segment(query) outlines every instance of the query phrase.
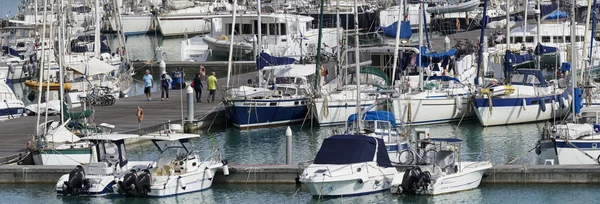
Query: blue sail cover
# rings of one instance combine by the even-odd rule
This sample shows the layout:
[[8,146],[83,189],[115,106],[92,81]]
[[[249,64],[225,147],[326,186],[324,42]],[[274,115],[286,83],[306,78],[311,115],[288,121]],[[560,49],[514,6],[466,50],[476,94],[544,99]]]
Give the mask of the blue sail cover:
[[564,73],[567,71],[570,71],[571,69],[571,64],[568,62],[563,62],[561,65],[561,72]]
[[546,19],[554,19],[567,18],[568,16],[566,12],[558,10],[555,11],[547,15]]
[[534,60],[534,59],[533,55],[529,54],[530,53],[522,55],[520,54],[512,54],[510,50],[506,50],[505,56],[504,59],[504,63],[505,71],[510,72],[512,72],[513,67],[515,64],[519,64]]
[[558,3],[554,2],[550,4],[542,4],[540,10],[540,16],[542,16],[542,19],[545,19],[551,14],[559,9],[559,7]]
[[423,76],[423,79],[426,81],[437,81],[435,80],[444,81],[454,81],[460,83],[460,82],[461,81],[456,78],[448,76]]
[[17,57],[19,57],[19,52],[14,49],[7,46],[2,46],[3,53],[9,55]]
[[[446,59],[448,59],[452,56],[456,55],[457,51],[457,50],[453,48],[445,52],[435,52],[427,53],[427,49],[421,45],[420,50],[422,58],[421,60],[422,62],[421,67],[425,67],[429,66],[430,63],[437,63],[441,62]],[[418,65],[418,61],[417,59],[417,63]]]
[[543,44],[538,43],[535,49],[534,55],[542,55],[550,53],[554,53],[558,50],[557,49],[556,47],[547,46],[541,45]]
[[[412,31],[410,25],[410,21],[401,21],[400,26],[400,38],[403,39],[408,39],[412,37]],[[383,27],[383,31],[384,35],[392,37],[396,37],[397,33],[396,34],[397,31],[398,21],[397,21],[386,27]]]
[[[388,121],[393,126],[391,127],[396,127],[396,123],[395,118],[392,112],[386,111],[369,111],[362,115],[362,120],[377,120]],[[353,115],[350,115],[347,121],[348,124],[353,123],[356,119],[356,114],[351,114]]]
[[376,149],[377,147],[377,156],[376,158],[378,166],[385,167],[392,167],[383,139],[361,135],[334,135],[324,140],[314,160],[314,164],[323,164],[342,165],[374,161]]
[[263,52],[261,52],[257,60],[257,66],[258,70],[262,70],[264,67],[269,66],[285,65],[289,64],[293,64],[296,60],[294,58],[286,57],[275,57]]

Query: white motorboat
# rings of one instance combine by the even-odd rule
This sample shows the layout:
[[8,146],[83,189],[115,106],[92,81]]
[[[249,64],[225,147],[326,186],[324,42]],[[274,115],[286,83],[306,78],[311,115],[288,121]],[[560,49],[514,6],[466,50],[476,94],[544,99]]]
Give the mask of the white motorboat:
[[[480,122],[484,126],[514,124],[541,121],[562,117],[569,112],[571,103],[573,96],[563,89],[559,88],[557,83],[548,83],[544,78],[540,70],[528,69],[519,69],[508,78],[512,87],[508,89],[503,85],[497,85],[508,91],[504,94],[499,96],[492,96],[493,91],[483,89],[478,96],[475,97],[472,106]],[[494,86],[488,89],[494,89]]]
[[5,120],[17,118],[23,116],[25,112],[25,107],[23,101],[17,98],[15,94],[9,86],[5,83],[0,81],[0,121]]
[[[232,42],[234,46],[234,50],[233,54],[235,59],[239,59],[248,58],[259,53],[264,52],[274,56],[279,56],[292,57],[296,59],[307,56],[313,56],[317,54],[318,29],[312,29],[309,24],[313,19],[312,17],[297,15],[274,13],[261,15],[262,48],[258,48],[258,14],[254,13],[247,13],[245,14],[237,14],[235,25],[240,24],[241,29],[235,27],[236,33],[233,39],[230,39],[233,17],[232,15],[223,15],[213,16],[211,34],[203,37],[204,42],[208,45],[211,50],[213,55],[225,56],[229,56],[229,47]],[[338,29],[334,28],[330,29],[322,29],[322,34],[321,43],[325,45],[337,45],[337,33]],[[328,52],[333,53],[330,47],[323,46],[323,49]]]
[[486,169],[492,168],[492,164],[488,161],[478,161],[474,162],[466,161],[460,161],[460,145],[456,144],[463,141],[459,139],[449,138],[428,138],[428,133],[425,138],[419,140],[419,148],[415,148],[411,145],[412,150],[405,150],[400,156],[405,153],[413,155],[408,157],[416,158],[414,163],[418,165],[394,176],[390,189],[392,193],[405,194],[420,194],[435,195],[458,192],[473,189],[478,187]]
[[193,61],[200,62],[207,61],[212,54],[212,52],[208,45],[204,41],[202,36],[198,36],[187,39],[180,41],[180,61]]
[[112,193],[112,188],[115,183],[115,177],[120,177],[127,173],[135,173],[147,169],[152,165],[152,161],[127,161],[125,146],[126,140],[134,140],[139,139],[139,135],[125,134],[98,134],[82,138],[82,140],[91,141],[94,145],[92,151],[93,152],[92,159],[86,166],[79,165],[69,173],[60,177],[55,187],[55,191],[57,195],[71,195],[75,196],[79,195],[100,196]]
[[143,197],[147,196],[156,197],[161,197],[172,196],[205,190],[211,187],[214,176],[218,168],[224,167],[224,173],[228,174],[226,163],[219,159],[221,155],[216,152],[212,152],[207,159],[202,160],[199,154],[194,153],[193,147],[190,143],[192,139],[201,137],[199,135],[173,132],[170,130],[159,133],[141,136],[141,138],[151,140],[158,149],[161,154],[160,159],[152,164],[151,168],[144,170],[139,174],[132,172],[121,177],[113,187],[113,191],[118,194]]
[[[126,12],[120,15],[122,24],[121,28],[124,35],[128,36],[133,35],[140,35],[145,34],[155,29],[156,25],[154,25],[154,17],[152,13],[148,12],[135,13],[131,12]],[[115,29],[116,25],[113,19],[111,22],[112,27]]]
[[454,13],[460,13],[467,12],[475,10],[479,6],[481,2],[477,0],[467,0],[469,1],[459,3],[440,5],[430,6],[426,9],[427,13],[433,14]]
[[541,161],[546,165],[586,165],[599,164],[600,160],[600,151],[597,147],[597,144],[600,144],[600,108],[596,107],[582,107],[580,113],[580,117],[578,117],[577,123],[570,123],[558,124],[551,127],[546,125],[544,133],[536,148],[536,153],[541,156]]
[[362,135],[335,135],[325,139],[322,144],[312,164],[305,168],[299,178],[302,183],[307,186],[312,196],[347,196],[369,194],[383,191],[389,189],[392,177],[399,172],[392,165],[387,153],[384,140],[380,138]]

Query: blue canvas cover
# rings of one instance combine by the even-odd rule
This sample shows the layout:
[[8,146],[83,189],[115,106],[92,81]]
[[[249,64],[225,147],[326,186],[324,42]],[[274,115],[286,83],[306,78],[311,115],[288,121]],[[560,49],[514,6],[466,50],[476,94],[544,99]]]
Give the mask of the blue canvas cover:
[[542,19],[545,19],[549,16],[554,12],[558,10],[559,8],[559,6],[557,2],[554,2],[550,4],[542,4],[540,10],[541,11],[540,16],[542,16]]
[[523,80],[523,82],[514,82],[513,80],[512,84],[519,85],[532,85],[529,83],[527,83],[527,79],[528,79],[530,75],[532,75],[536,77],[538,79],[539,83],[539,84],[535,86],[547,87],[547,83],[545,79],[541,70],[533,69],[519,69],[515,71],[518,74],[522,74],[524,75]]
[[558,10],[555,11],[551,13],[546,16],[546,19],[554,19],[567,18],[568,16],[566,12]]
[[[369,111],[362,115],[362,120],[381,120],[391,122],[389,123],[393,126],[391,127],[396,127],[396,123],[395,118],[392,112],[388,111]],[[347,121],[348,124],[353,123],[356,119],[356,114],[351,114],[353,115],[350,115]]]
[[[400,38],[403,39],[408,39],[412,37],[412,31],[410,25],[410,21],[401,21],[400,24]],[[397,21],[386,27],[383,27],[383,32],[386,36],[395,37],[396,37],[397,33],[396,34],[397,31],[398,21]]]
[[456,55],[457,54],[457,50],[453,48],[447,51],[443,52],[432,52],[428,53],[426,48],[422,46],[420,47],[420,51],[422,58],[422,62],[421,67],[425,67],[429,66],[430,63],[437,63],[441,62],[446,59],[448,59],[452,56]]
[[556,47],[547,46],[541,45],[543,44],[538,43],[535,49],[534,55],[542,55],[550,53],[554,53],[558,50],[557,49]]
[[512,54],[510,50],[506,50],[504,59],[504,63],[505,71],[510,72],[512,72],[513,67],[515,64],[519,64],[534,60],[534,56],[530,54],[523,54],[525,55],[517,54]]
[[285,65],[289,64],[293,64],[296,60],[294,58],[286,57],[275,57],[263,52],[264,53],[260,53],[259,57],[257,59],[257,66],[258,70],[262,70],[264,67],[269,66]]
[[7,46],[2,46],[3,53],[7,55],[16,56],[14,57],[19,57],[19,52],[14,49]]
[[432,81],[436,80],[443,81],[453,81],[461,83],[460,82],[457,78],[456,78],[448,76],[425,76],[422,78],[426,81]]
[[571,69],[571,64],[568,62],[563,62],[561,65],[561,72],[564,73],[567,71],[570,71]]
[[377,164],[382,167],[392,167],[383,139],[361,135],[334,135],[324,140],[314,160],[314,164],[327,164],[340,165],[374,161],[376,149],[377,147]]

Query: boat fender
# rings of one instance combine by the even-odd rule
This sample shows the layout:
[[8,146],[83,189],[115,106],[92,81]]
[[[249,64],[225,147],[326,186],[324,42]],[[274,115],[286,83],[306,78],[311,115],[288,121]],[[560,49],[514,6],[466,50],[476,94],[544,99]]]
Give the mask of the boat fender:
[[566,104],[572,105],[573,96],[572,98],[571,94],[568,94],[567,97],[567,102],[566,100],[567,103]]
[[524,110],[526,110],[527,103],[525,99],[522,99],[522,110],[526,111]]
[[9,64],[8,67],[8,69],[9,73],[14,74],[14,65],[13,64]]
[[22,67],[22,72],[24,73],[28,73],[29,72],[28,67],[30,65],[26,64],[23,64]]
[[229,174],[228,164],[227,160],[223,160],[222,162],[223,164],[223,168],[222,166],[223,170],[223,174],[226,176],[230,175]]
[[560,107],[561,108],[563,109],[566,108],[565,101],[564,102],[564,97],[560,96],[559,95],[558,100]]
[[540,98],[539,100],[539,104],[538,102],[541,111],[544,112],[546,111],[546,107],[545,100],[544,98]]
[[186,187],[185,182],[183,178],[184,177],[179,176],[178,179],[178,183],[180,187],[184,190],[186,190]]
[[461,107],[462,109],[462,100],[460,96],[456,96],[454,97],[455,101],[455,105],[456,113],[459,114],[457,113],[462,112]]
[[369,178],[366,172],[367,171],[363,171],[366,173],[361,173],[360,178],[358,180],[359,183],[362,184],[363,184],[369,181]]
[[558,102],[558,100],[557,102],[554,98],[552,101],[553,110],[555,110],[555,111],[559,110],[560,106]]
[[537,142],[537,144],[535,148],[535,153],[538,155],[542,154],[541,153],[541,143],[539,139]]

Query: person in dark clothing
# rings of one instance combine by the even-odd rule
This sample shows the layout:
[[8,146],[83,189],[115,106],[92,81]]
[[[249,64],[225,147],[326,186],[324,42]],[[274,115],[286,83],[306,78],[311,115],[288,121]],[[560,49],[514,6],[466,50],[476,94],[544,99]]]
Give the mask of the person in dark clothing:
[[195,89],[195,94],[197,102],[201,103],[201,99],[202,91],[203,87],[201,74],[197,73],[195,78],[194,78],[192,83],[193,85],[194,91]]

